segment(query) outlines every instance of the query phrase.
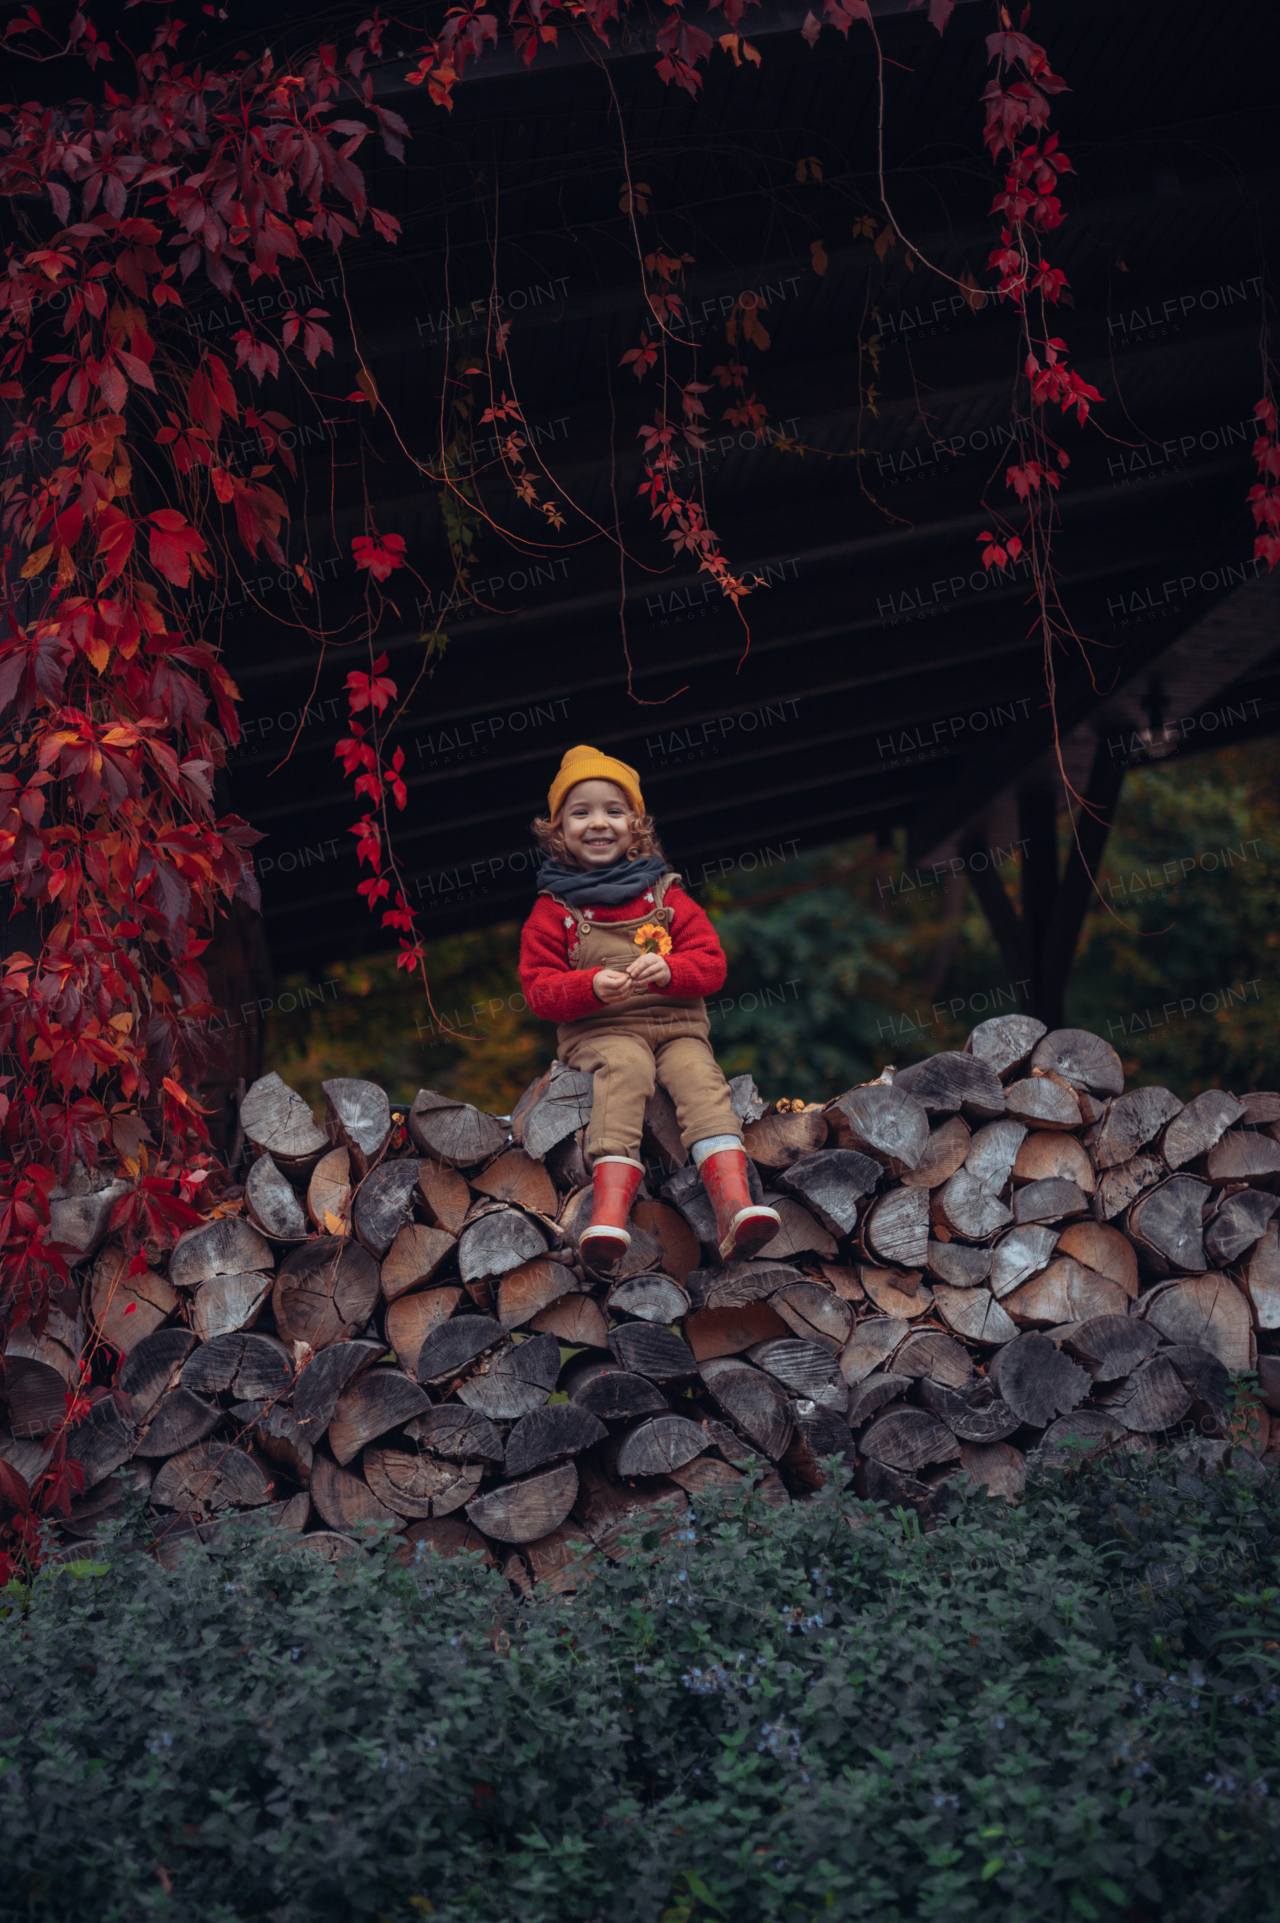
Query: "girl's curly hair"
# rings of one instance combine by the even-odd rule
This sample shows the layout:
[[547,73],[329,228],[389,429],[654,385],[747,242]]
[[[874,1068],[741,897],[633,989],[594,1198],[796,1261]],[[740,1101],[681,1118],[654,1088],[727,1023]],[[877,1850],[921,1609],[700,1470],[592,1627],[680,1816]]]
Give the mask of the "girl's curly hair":
[[[570,854],[563,838],[563,805],[553,818],[539,817],[530,824],[539,848],[549,857],[570,866],[578,866]],[[665,853],[656,832],[652,815],[648,814],[637,815],[629,811],[627,820],[634,839],[625,859],[638,860],[654,856],[665,860]]]

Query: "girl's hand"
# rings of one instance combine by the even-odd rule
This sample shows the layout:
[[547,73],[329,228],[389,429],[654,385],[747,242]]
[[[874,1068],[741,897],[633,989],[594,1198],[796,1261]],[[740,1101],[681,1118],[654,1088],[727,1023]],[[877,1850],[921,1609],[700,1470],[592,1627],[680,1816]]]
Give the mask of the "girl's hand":
[[664,987],[671,982],[671,971],[666,959],[659,954],[644,954],[629,965],[625,972],[636,986]]
[[593,994],[603,1003],[621,1002],[630,997],[633,992],[634,984],[628,972],[610,968],[601,968],[592,977]]

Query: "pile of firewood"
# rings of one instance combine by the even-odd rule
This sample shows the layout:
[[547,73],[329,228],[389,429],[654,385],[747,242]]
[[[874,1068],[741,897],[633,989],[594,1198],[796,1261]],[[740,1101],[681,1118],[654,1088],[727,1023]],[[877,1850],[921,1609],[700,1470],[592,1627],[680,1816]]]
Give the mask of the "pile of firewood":
[[[821,1486],[825,1457],[843,1458],[865,1499],[913,1505],[929,1520],[960,1470],[1001,1496],[1023,1487],[1027,1450],[1142,1448],[1193,1429],[1268,1452],[1280,1377],[1280,1094],[1204,1092],[1185,1105],[1164,1088],[1124,1090],[1120,1059],[1101,1038],[1010,1014],[981,1024],[966,1044],[820,1104],[762,1103],[749,1076],[732,1083],[755,1191],[781,1215],[779,1235],[752,1260],[718,1264],[712,1211],[661,1090],[645,1117],[646,1180],[632,1213],[629,1254],[603,1275],[584,1267],[578,1245],[592,1202],[583,1146],[591,1079],[555,1063],[502,1119],[425,1090],[402,1112],[368,1081],[327,1082],[325,1127],[274,1073],[249,1089],[240,1116],[252,1162],[242,1188],[175,1244],[165,1272],[136,1273],[106,1227],[123,1181],[85,1170],[52,1200],[57,1239],[82,1251],[80,1315],[56,1310],[40,1338],[19,1329],[7,1343],[5,1460],[30,1479],[40,1470],[89,1341],[121,1353],[114,1385],[71,1430],[69,1450],[86,1472],[68,1534],[82,1542],[145,1490],[161,1555],[214,1536],[232,1511],[264,1510],[297,1546],[329,1556],[353,1553],[374,1524],[403,1535],[402,1555],[475,1548],[517,1581],[562,1584],[584,1548],[613,1553],[626,1530],[679,1531],[693,1496],[738,1485],[751,1458],[765,1465],[763,1495],[781,1503]],[[1232,1374],[1258,1372],[1261,1399],[1233,1391]]]

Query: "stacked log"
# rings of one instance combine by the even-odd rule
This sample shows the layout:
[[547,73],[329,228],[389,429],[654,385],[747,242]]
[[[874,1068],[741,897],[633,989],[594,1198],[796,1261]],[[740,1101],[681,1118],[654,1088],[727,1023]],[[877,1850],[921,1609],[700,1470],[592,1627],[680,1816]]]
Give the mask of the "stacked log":
[[[250,1088],[240,1115],[251,1161],[245,1182],[174,1246],[163,1273],[134,1268],[106,1225],[123,1181],[80,1170],[60,1196],[61,1239],[80,1253],[78,1305],[63,1301],[39,1336],[16,1330],[6,1353],[8,1428],[0,1454],[30,1480],[43,1464],[87,1345],[102,1341],[121,1357],[112,1381],[68,1437],[86,1480],[68,1529],[80,1541],[144,1491],[162,1557],[215,1536],[232,1514],[263,1511],[301,1551],[338,1558],[381,1529],[402,1537],[401,1556],[478,1549],[519,1585],[565,1586],[585,1553],[620,1554],[629,1531],[677,1534],[703,1491],[738,1487],[754,1464],[767,1503],[787,1503],[821,1486],[829,1457],[847,1463],[861,1497],[937,1515],[961,1471],[1000,1497],[1023,1488],[1028,1451],[1146,1449],[1193,1426],[1269,1451],[1280,1398],[1280,1094],[1206,1091],[1184,1104],[1167,1089],[1124,1090],[1120,1059],[1101,1038],[1010,1014],[979,1025],[966,1044],[819,1104],[766,1106],[748,1076],[732,1082],[754,1193],[779,1211],[779,1234],[752,1259],[720,1264],[710,1205],[661,1091],[645,1119],[646,1177],[631,1215],[629,1253],[604,1273],[585,1264],[579,1243],[592,1203],[584,1143],[591,1078],[554,1063],[503,1118],[425,1090],[400,1110],[371,1082],[327,1082],[324,1127],[275,1073]],[[1262,1400],[1241,1405],[1230,1378],[1257,1370]]]

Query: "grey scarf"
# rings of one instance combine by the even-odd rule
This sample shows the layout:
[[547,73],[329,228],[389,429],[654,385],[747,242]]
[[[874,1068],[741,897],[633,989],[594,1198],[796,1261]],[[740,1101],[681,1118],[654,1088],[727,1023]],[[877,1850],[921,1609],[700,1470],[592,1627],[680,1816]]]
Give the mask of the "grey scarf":
[[653,886],[663,875],[672,871],[666,860],[658,855],[632,861],[623,858],[606,869],[592,871],[564,865],[551,859],[544,860],[537,872],[538,892],[551,894],[574,907],[623,905]]

